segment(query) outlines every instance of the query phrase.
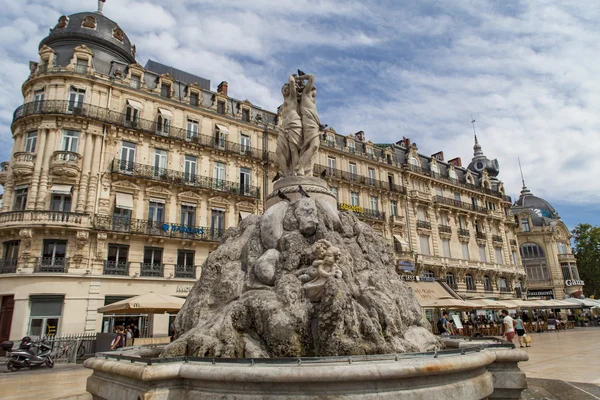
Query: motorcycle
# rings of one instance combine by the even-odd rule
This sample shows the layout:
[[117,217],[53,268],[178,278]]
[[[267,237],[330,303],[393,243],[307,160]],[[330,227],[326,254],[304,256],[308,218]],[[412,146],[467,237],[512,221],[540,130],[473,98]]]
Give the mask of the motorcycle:
[[30,337],[27,336],[22,339],[18,349],[14,350],[12,349],[14,344],[12,341],[1,342],[0,347],[7,352],[6,356],[8,357],[6,364],[8,370],[12,372],[18,371],[22,368],[36,368],[44,365],[50,368],[54,368],[54,360],[52,354],[52,347],[42,341],[34,343]]

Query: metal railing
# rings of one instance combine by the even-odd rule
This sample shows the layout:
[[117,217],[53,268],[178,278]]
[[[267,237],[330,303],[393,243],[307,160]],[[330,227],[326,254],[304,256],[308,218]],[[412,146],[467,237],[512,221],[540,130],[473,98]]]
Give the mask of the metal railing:
[[34,270],[35,273],[68,273],[68,259],[64,257],[39,257],[35,265]]
[[438,227],[438,231],[440,232],[451,233],[452,231],[452,230],[451,226],[447,225],[439,225]]
[[365,186],[384,190],[388,190],[392,192],[405,194],[406,192],[405,187],[389,182],[381,181],[373,178],[329,167],[322,165],[315,164],[313,168],[313,172],[315,176],[319,176],[330,177],[344,180]]
[[104,261],[103,274],[106,275],[110,275],[129,276],[129,269],[130,263],[128,262],[108,261]]
[[0,274],[16,273],[18,261],[19,260],[15,258],[13,259],[0,259]]
[[194,265],[175,265],[175,271],[174,276],[177,278],[195,278],[196,276],[196,266]]
[[224,229],[201,227],[186,226],[159,221],[155,221],[143,219],[133,219],[120,216],[102,215],[98,214],[94,216],[92,225],[94,229],[108,231],[142,235],[159,236],[165,237],[219,242],[224,232]]
[[82,334],[75,334],[52,336],[47,336],[42,339],[52,347],[52,352],[55,362],[60,362],[75,363],[79,360],[94,356],[96,349],[96,333],[86,333]]
[[169,125],[167,129],[156,121],[139,118],[135,120],[127,119],[126,114],[102,107],[81,103],[76,104],[66,100],[43,100],[23,104],[14,111],[13,118],[13,124],[18,120],[27,116],[43,114],[76,115],[123,127],[148,133],[159,136],[164,136],[178,140],[243,156],[265,161],[270,160],[271,155],[266,151],[239,143],[224,140],[215,136],[198,134],[185,128],[180,128]]
[[459,236],[471,237],[470,236],[470,231],[468,229],[458,228],[457,231]]
[[442,204],[451,206],[471,211],[479,212],[480,213],[489,214],[489,210],[483,207],[478,206],[458,200],[437,195],[434,198],[434,202],[438,204]]
[[230,181],[216,179],[192,173],[188,173],[136,163],[118,159],[114,159],[112,165],[111,172],[122,175],[138,177],[165,182],[172,184],[223,192],[246,197],[259,198],[260,192],[258,187]]
[[430,230],[431,228],[431,224],[429,221],[417,220],[417,228],[427,229]]
[[357,217],[362,218],[378,220],[385,220],[385,213],[378,210],[374,210],[365,208],[358,206],[353,206],[343,203],[338,203],[338,210],[343,211],[352,211]]
[[142,263],[141,266],[140,272],[140,276],[151,277],[164,277],[164,264]]
[[494,235],[496,234],[492,235],[492,239],[494,242],[498,242],[502,243],[503,241],[503,237],[500,235]]

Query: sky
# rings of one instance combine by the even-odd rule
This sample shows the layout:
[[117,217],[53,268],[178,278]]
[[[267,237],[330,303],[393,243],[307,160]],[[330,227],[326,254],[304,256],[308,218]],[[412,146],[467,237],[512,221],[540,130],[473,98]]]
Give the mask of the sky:
[[[497,158],[507,193],[516,199],[522,187],[517,158],[521,159],[526,184],[534,194],[552,203],[569,229],[582,222],[600,225],[600,181],[595,175],[600,169],[600,139],[600,24],[600,2],[559,1],[532,1],[317,0],[180,0],[174,1],[106,0],[103,14],[117,22],[136,46],[138,63],[144,65],[149,58],[210,79],[213,91],[223,79],[229,83],[229,95],[274,111],[281,102],[280,87],[297,68],[316,75],[317,104],[321,121],[344,135],[363,130],[374,143],[391,143],[407,137],[417,144],[420,153],[429,155],[442,150],[446,159],[461,157],[465,166],[473,156],[473,120],[484,153],[491,159]],[[0,160],[10,160],[12,112],[23,102],[20,87],[29,74],[28,61],[38,61],[38,45],[61,15],[98,9],[96,0],[0,0],[0,139]]]

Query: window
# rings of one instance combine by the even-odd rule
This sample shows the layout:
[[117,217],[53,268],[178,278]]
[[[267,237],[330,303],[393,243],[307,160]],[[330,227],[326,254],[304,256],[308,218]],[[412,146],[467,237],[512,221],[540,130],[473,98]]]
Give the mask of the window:
[[439,167],[435,164],[432,163],[430,166],[431,171],[434,175],[435,176],[439,176]]
[[327,144],[330,146],[334,146],[335,142],[334,137],[333,135],[327,135]]
[[36,112],[40,112],[44,109],[43,108],[45,93],[44,88],[40,88],[42,89],[35,90],[34,93],[34,109]]
[[351,192],[351,205],[354,206],[359,206],[359,193],[355,192]]
[[502,292],[509,292],[506,278],[499,278],[498,282],[499,290]]
[[242,155],[250,151],[250,147],[251,141],[250,136],[242,134],[240,137],[240,143]]
[[69,94],[68,111],[74,112],[80,112],[83,105],[85,94],[85,89],[76,88],[71,86]]
[[199,104],[199,94],[195,92],[191,92],[193,93],[190,93],[190,105],[194,106],[198,106]]
[[354,141],[348,141],[348,146],[350,154],[351,153],[355,153],[355,145]]
[[122,145],[120,167],[121,171],[127,171],[132,172],[134,168],[135,161],[136,155],[136,144],[134,143],[122,141]]
[[489,292],[493,291],[492,282],[489,276],[485,275],[483,279],[484,285],[484,291]]
[[192,120],[188,119],[187,122],[186,140],[191,141],[197,141],[198,137],[199,129],[199,125],[197,121]]
[[580,280],[580,277],[578,273],[578,269],[576,265],[572,265],[571,268],[572,275],[573,279],[578,280]]
[[526,243],[521,246],[521,254],[522,258],[526,259],[537,258],[545,258],[545,255],[543,250],[541,247],[534,243]]
[[3,243],[3,251],[2,255],[4,262],[3,266],[6,267],[13,265],[16,265],[17,258],[18,260],[20,240],[13,240],[11,241],[7,241]]
[[170,132],[170,124],[171,122],[169,117],[164,114],[159,112],[157,119],[156,133],[160,135],[164,135],[168,136]]
[[448,257],[449,258],[451,257],[450,240],[447,239],[443,239],[442,242],[443,253],[444,257]]
[[425,236],[419,235],[419,239],[421,254],[426,255],[430,255],[429,237],[427,236]]
[[155,149],[154,154],[154,176],[162,176],[167,173],[168,159],[168,151],[160,149]]
[[418,167],[419,166],[419,162],[416,157],[410,157],[409,162],[410,165]]
[[338,189],[334,187],[330,187],[329,190],[329,192],[335,196],[337,202],[338,198]]
[[225,228],[225,214],[224,210],[218,209],[212,209],[211,214],[211,236],[218,239]]
[[512,251],[512,255],[513,265],[517,266],[518,264],[517,254],[516,251]]
[[467,243],[461,243],[462,253],[462,258],[465,260],[469,260],[470,258],[469,250],[468,245]]
[[459,215],[458,220],[459,224],[459,228],[462,229],[467,229],[467,224],[466,219],[464,215]]
[[79,56],[76,60],[75,71],[81,73],[85,73],[87,72],[88,64],[88,59],[86,58],[79,58]]
[[144,250],[143,265],[142,263],[141,274],[143,276],[162,276],[162,262],[163,248],[145,247]]
[[26,187],[17,187],[15,191],[15,198],[14,202],[13,211],[25,211],[26,205],[27,203],[28,187],[24,186]]
[[224,149],[226,145],[227,141],[226,140],[228,132],[221,129],[222,128],[217,128],[215,131],[215,144],[216,146]]
[[244,108],[243,110],[242,108],[242,120],[246,122],[250,122],[250,112],[249,110]]
[[127,267],[128,263],[128,256],[129,246],[120,244],[108,244],[108,253],[105,267],[104,274],[115,275],[128,275],[128,271]]
[[161,83],[161,96],[163,97],[167,97],[167,98],[171,96],[171,86],[168,84],[163,83],[162,85]]
[[349,166],[350,180],[355,180],[357,173],[357,167],[355,163],[349,163]]
[[366,150],[367,155],[369,158],[373,158],[373,154],[372,149],[371,147],[367,147]]
[[64,301],[64,297],[57,295],[40,295],[36,296],[30,296],[30,302],[31,306],[30,315],[29,326],[27,335],[40,338],[46,336],[60,334],[59,329],[62,312],[62,308]]
[[525,218],[521,218],[521,225],[524,232],[529,232],[530,230],[529,220],[526,216]]
[[65,260],[66,254],[67,240],[57,240],[52,239],[48,240],[43,240],[43,248],[41,264],[42,267],[55,267],[64,268],[66,259]]
[[457,287],[455,279],[454,274],[450,273],[446,273],[446,281],[447,285],[451,288],[456,289]]
[[495,247],[495,255],[496,263],[499,264],[503,264],[502,248]]
[[445,226],[449,226],[450,224],[449,215],[447,211],[440,211],[439,216],[439,225]]
[[64,130],[62,137],[62,150],[64,151],[77,153],[78,149],[79,137],[79,132],[75,131],[68,130]]
[[486,248],[485,244],[484,246],[479,246],[479,249],[480,261],[485,262],[487,262]]
[[392,174],[388,174],[388,180],[389,190],[394,190],[394,176]]
[[442,197],[443,195],[443,191],[441,187],[435,187],[436,195],[437,196],[438,196]]
[[544,251],[541,247],[534,243],[526,243],[520,246],[521,255],[527,276],[528,281],[545,281],[549,279],[549,272],[548,270]]
[[165,205],[163,200],[157,199],[151,199],[149,203],[148,224],[149,228],[154,230],[155,229],[162,229],[162,224],[164,220],[165,212]]
[[390,215],[395,217],[396,215],[397,217],[398,213],[397,201],[393,200],[391,201],[390,202]]
[[223,101],[218,101],[217,104],[217,113],[221,114],[225,114],[225,102]]
[[369,182],[372,186],[373,185],[375,184],[376,177],[375,173],[375,169],[373,168],[368,168],[368,172]]
[[478,220],[475,224],[475,228],[477,233],[484,233],[484,227],[482,222]]
[[186,278],[195,278],[195,270],[194,266],[195,252],[190,250],[178,250],[177,257],[177,263],[175,273],[175,277]]
[[425,209],[422,207],[418,207],[417,210],[417,219],[420,221],[427,221],[427,217]]
[[120,208],[117,203],[114,210],[112,226],[113,230],[122,231],[126,232],[130,230],[131,216],[132,210],[127,208]]
[[336,169],[336,158],[332,157],[328,157],[327,161],[328,163],[329,174],[332,175]]
[[141,76],[139,75],[132,74],[130,78],[130,87],[134,88],[135,89],[140,89],[141,85]]
[[557,243],[558,249],[558,254],[568,254],[567,247],[564,243],[560,242]]
[[569,265],[562,265],[561,267],[564,281],[565,280],[568,280],[572,279],[571,276],[571,270]]
[[374,196],[371,196],[370,199],[370,207],[372,211],[378,211],[378,198]]
[[471,274],[467,274],[465,277],[465,281],[467,290],[470,291],[476,291],[476,285],[472,275]]
[[184,164],[184,180],[187,182],[195,182],[196,177],[197,165],[197,159],[195,156],[185,155]]
[[195,227],[196,223],[196,206],[189,204],[182,204],[181,209],[181,213],[180,224],[185,227]]
[[70,194],[53,194],[51,198],[51,202],[50,207],[51,211],[64,212],[71,212],[71,204],[72,200]]
[[37,138],[38,132],[36,131],[32,131],[27,134],[24,151],[27,152],[34,153],[36,149]]
[[422,279],[423,278],[427,278],[434,279],[435,277],[435,273],[433,271],[429,270],[425,271],[421,274]]
[[140,113],[139,109],[135,107],[134,108],[129,102],[126,108],[126,114],[125,118],[126,126],[135,127],[137,127],[138,123],[139,123]]
[[240,190],[242,194],[249,194],[250,192],[251,180],[251,170],[248,168],[240,168]]
[[457,180],[457,175],[454,169],[450,169],[448,173],[450,179],[453,180]]
[[224,184],[226,176],[225,164],[220,162],[215,162],[214,165],[213,178],[218,189],[225,185]]

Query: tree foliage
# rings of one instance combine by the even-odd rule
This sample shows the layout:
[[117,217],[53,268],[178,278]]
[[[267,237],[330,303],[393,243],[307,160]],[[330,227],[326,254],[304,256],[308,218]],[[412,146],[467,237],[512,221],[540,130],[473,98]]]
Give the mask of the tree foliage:
[[588,296],[594,295],[595,298],[600,298],[600,227],[587,224],[578,224],[572,232],[575,245],[575,255],[577,262],[580,278],[585,281],[584,294]]

